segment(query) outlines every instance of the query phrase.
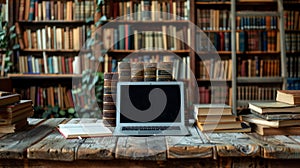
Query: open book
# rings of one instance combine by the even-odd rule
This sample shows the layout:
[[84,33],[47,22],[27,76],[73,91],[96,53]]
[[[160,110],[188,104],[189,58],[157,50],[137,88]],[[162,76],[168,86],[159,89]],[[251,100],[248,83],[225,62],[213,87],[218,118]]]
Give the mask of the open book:
[[71,122],[64,124],[59,124],[58,127],[59,132],[66,138],[84,138],[93,137],[110,136],[112,135],[112,131],[101,122],[90,122],[92,123],[83,122],[73,123]]

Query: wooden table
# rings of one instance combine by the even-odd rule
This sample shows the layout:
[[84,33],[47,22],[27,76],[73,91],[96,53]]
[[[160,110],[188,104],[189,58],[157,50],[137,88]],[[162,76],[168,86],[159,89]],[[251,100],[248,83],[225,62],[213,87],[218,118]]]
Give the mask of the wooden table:
[[300,161],[300,136],[273,136],[263,137],[253,133],[248,134],[238,133],[203,133],[193,126],[189,127],[192,136],[167,136],[145,137],[106,137],[79,139],[66,139],[58,132],[56,128],[59,123],[67,121],[65,119],[58,118],[49,120],[34,119],[30,119],[30,127],[22,131],[12,134],[0,135],[0,167],[104,167],[262,167],[299,167]]

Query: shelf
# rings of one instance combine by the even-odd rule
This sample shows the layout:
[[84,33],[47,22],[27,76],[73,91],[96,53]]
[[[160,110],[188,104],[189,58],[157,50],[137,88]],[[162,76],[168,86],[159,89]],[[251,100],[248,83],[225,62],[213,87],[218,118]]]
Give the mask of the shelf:
[[300,77],[296,78],[295,76],[294,78],[288,77],[287,80],[290,81],[300,81]]
[[197,82],[231,82],[231,80],[229,79],[197,79]]
[[184,54],[189,54],[190,51],[188,50],[109,50],[108,53],[110,54],[114,53],[115,54],[163,54],[167,53]]
[[198,30],[197,28],[197,32],[201,32],[208,33],[212,32],[213,33],[226,32],[231,32],[231,30],[202,30],[199,28]]
[[127,24],[172,24],[176,23],[174,24],[179,24],[186,23],[187,24],[191,22],[188,20],[154,20],[156,21],[150,20],[112,20],[109,22],[106,23],[116,24],[114,23],[120,24],[118,23]]
[[250,104],[248,103],[254,102],[252,103],[259,102],[273,102],[276,100],[238,100],[237,102],[238,106],[247,106]]
[[247,51],[243,52],[237,51],[236,54],[241,55],[242,54],[246,54],[259,55],[274,54],[280,54],[280,52],[278,51]]
[[242,12],[240,11],[235,15],[240,16],[248,17],[251,16],[277,16],[278,18],[279,14],[278,12],[266,11],[268,12],[264,11],[244,11]]
[[33,79],[69,79],[76,78],[80,78],[83,76],[80,74],[8,74],[8,77],[12,79],[22,79],[26,80]]
[[237,77],[237,82],[240,83],[281,83],[283,82],[283,78],[281,77]]
[[82,50],[67,49],[58,50],[56,49],[47,49],[43,50],[37,49],[23,49],[22,52],[26,52],[39,53],[43,52],[54,53],[78,53]]
[[223,1],[218,1],[204,2],[198,2],[200,1],[194,3],[197,5],[229,5],[232,3],[230,1],[226,1],[222,2]]
[[45,25],[52,25],[50,24],[55,25],[65,25],[67,24],[72,25],[77,24],[75,25],[81,24],[79,25],[86,24],[93,24],[94,22],[95,21],[87,22],[84,20],[70,20],[72,21],[66,20],[50,20],[34,21],[27,21],[21,20],[23,21],[19,21],[18,20],[19,24],[24,24],[24,26],[36,26],[36,24]]

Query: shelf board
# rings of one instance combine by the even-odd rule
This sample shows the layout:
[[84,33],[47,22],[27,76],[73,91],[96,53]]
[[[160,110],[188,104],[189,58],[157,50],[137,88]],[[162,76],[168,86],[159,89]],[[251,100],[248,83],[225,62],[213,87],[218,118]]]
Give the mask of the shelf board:
[[197,79],[197,82],[231,82],[231,80],[229,79]]
[[232,3],[229,1],[222,1],[224,2],[220,1],[214,1],[202,2],[196,1],[195,4],[198,5],[229,5]]
[[231,30],[207,30],[197,29],[197,32],[201,32],[208,33],[212,32],[213,33],[226,32],[231,32]]
[[159,53],[157,54],[164,53],[168,53],[183,54],[187,54],[191,51],[187,50],[109,50],[108,53],[124,54],[140,54],[140,53],[142,54],[147,53],[151,54],[152,52],[152,54]]
[[290,78],[292,77],[288,77],[287,80],[290,81],[300,81],[300,77],[296,78],[297,77]]
[[67,49],[59,49],[61,50],[55,49],[47,49],[43,50],[37,49],[23,49],[22,52],[34,52],[38,53],[43,52],[55,53],[59,52],[68,53],[79,53],[80,51],[81,50]]
[[235,14],[238,16],[248,17],[251,16],[279,16],[279,13],[278,12],[266,11],[239,11]]
[[278,51],[248,51],[242,52],[238,51],[235,53],[240,55],[241,54],[253,54],[258,55],[273,54],[280,54],[280,52]]
[[83,76],[80,74],[8,74],[8,77],[12,79],[69,79],[76,78],[80,78]]
[[237,100],[237,105],[240,106],[248,106],[249,103],[254,102],[252,103],[259,102],[273,102],[276,100]]
[[237,82],[240,83],[281,83],[283,82],[283,78],[281,77],[237,77]]
[[118,23],[127,24],[178,24],[187,23],[187,24],[191,22],[188,20],[113,20],[107,23],[112,23],[112,24],[116,23],[120,24]]
[[23,20],[21,21],[17,21],[21,24],[26,24],[34,26],[34,25],[39,24],[45,25],[48,24],[46,25],[51,24],[49,25],[54,24],[71,24],[69,25],[76,24],[93,24],[94,21],[88,22],[88,23],[84,20],[50,20],[34,21],[27,21]]

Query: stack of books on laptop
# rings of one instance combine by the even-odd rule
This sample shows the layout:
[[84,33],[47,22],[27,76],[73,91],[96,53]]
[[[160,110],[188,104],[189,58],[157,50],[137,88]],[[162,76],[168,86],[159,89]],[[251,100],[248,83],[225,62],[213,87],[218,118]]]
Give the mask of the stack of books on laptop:
[[32,100],[21,100],[21,96],[18,94],[14,94],[10,92],[8,92],[0,91],[0,133],[12,133],[23,128],[25,128],[28,124],[27,118],[33,116]]
[[247,123],[245,122],[240,121],[237,117],[232,114],[232,110],[230,106],[225,104],[195,104],[194,107],[194,119],[196,120],[196,124],[201,131],[206,132],[229,132],[227,133],[234,132],[249,132],[252,130],[251,129]]
[[272,102],[250,102],[249,107],[251,114],[241,116],[241,119],[250,123],[254,131],[261,135],[300,135],[300,91],[294,90],[278,90],[277,92],[276,101]]

